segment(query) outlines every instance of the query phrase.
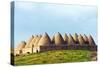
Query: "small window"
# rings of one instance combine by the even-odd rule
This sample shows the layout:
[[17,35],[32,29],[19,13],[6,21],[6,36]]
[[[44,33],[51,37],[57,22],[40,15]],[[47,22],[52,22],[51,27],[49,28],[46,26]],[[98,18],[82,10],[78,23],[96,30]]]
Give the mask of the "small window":
[[19,53],[22,54],[22,50],[20,50]]
[[27,52],[27,54],[30,54],[30,52]]

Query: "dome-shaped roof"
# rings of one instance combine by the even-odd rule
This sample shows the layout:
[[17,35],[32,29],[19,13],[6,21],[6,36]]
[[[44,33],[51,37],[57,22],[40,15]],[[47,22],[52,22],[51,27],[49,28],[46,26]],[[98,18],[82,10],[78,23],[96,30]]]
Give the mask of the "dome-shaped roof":
[[18,45],[17,49],[20,50],[21,50],[25,47],[26,43],[27,42],[23,41]]
[[74,45],[75,43],[75,42],[71,34],[69,34],[68,39],[68,45]]
[[43,35],[41,35],[37,37],[36,40],[34,44],[34,46],[38,46],[38,43],[42,36]]
[[85,42],[85,44],[89,44],[88,38],[84,33],[83,38]]
[[38,46],[50,46],[51,42],[51,40],[46,32],[41,38],[38,43]]
[[94,40],[93,39],[91,35],[90,34],[88,38],[89,42],[89,45],[96,45]]
[[73,36],[73,38],[76,44],[80,43],[79,42],[78,39],[78,34],[76,32]]
[[64,42],[63,38],[59,32],[55,34],[55,45],[60,45],[64,44]]
[[85,42],[82,35],[81,34],[78,36],[79,44],[80,45],[84,45],[85,43]]
[[27,47],[32,47],[33,46],[35,42],[37,37],[39,36],[37,35],[36,34],[30,43]]
[[31,42],[34,38],[33,34],[27,42],[25,48],[29,46]]
[[66,33],[64,35],[64,40],[65,44],[68,43],[68,37]]

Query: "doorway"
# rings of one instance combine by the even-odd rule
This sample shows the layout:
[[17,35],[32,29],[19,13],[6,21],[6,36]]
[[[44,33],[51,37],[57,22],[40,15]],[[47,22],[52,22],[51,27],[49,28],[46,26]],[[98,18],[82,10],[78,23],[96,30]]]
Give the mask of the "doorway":
[[40,51],[36,50],[36,54],[37,53]]

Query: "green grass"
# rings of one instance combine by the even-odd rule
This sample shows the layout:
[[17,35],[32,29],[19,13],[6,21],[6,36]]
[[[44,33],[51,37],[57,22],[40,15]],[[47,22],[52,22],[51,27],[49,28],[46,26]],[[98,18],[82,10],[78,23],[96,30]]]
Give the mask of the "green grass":
[[55,51],[50,51],[38,53],[26,55],[25,56],[23,55],[15,57],[15,61],[14,59],[15,63],[15,65],[23,65],[38,64],[44,64],[59,63],[74,62],[79,62],[90,61],[93,59],[89,56],[91,56],[92,51],[82,50],[53,50]]

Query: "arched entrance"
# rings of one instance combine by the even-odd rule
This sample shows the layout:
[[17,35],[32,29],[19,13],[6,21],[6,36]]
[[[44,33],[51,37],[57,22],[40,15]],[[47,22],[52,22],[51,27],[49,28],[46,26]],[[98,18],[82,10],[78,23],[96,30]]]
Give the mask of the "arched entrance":
[[37,53],[40,51],[36,50],[36,54]]

